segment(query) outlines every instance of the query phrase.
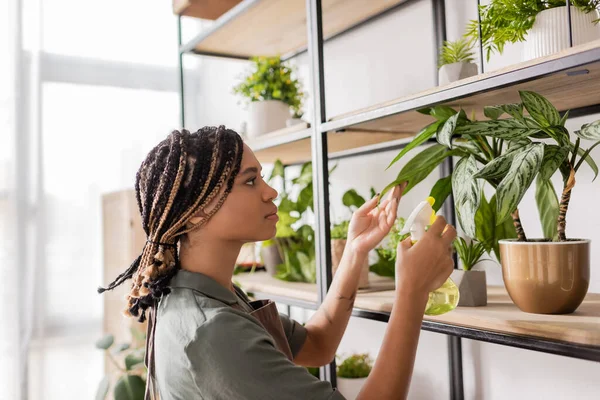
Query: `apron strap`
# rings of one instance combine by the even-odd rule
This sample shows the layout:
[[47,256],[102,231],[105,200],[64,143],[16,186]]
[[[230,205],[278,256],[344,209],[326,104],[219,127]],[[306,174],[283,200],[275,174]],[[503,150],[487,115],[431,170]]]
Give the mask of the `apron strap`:
[[156,312],[157,302],[155,305],[148,308],[147,312],[148,318],[146,344],[145,360],[144,361],[147,368],[147,373],[145,395],[144,400],[159,400],[159,394],[156,386],[155,377],[155,353],[154,344],[156,324]]

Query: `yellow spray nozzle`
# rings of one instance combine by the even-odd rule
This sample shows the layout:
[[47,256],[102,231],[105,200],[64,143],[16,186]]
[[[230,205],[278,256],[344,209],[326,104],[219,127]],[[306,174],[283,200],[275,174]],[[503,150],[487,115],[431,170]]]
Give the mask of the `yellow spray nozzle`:
[[[435,211],[432,211],[432,213],[430,217],[430,221],[429,223],[430,225],[434,223],[436,219],[436,216]],[[430,205],[431,206],[433,207],[435,200],[433,197],[429,196],[426,200]]]

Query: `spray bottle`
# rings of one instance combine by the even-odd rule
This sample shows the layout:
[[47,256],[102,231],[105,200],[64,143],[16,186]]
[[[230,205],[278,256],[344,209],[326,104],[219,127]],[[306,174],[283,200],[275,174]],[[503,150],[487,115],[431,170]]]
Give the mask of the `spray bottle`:
[[[410,233],[412,243],[414,244],[423,237],[428,228],[436,220],[436,214],[432,207],[435,201],[434,197],[429,197],[415,208],[406,221],[403,229],[399,234],[405,234]],[[440,315],[455,309],[459,301],[459,289],[449,277],[441,287],[430,293],[425,311],[425,315]]]

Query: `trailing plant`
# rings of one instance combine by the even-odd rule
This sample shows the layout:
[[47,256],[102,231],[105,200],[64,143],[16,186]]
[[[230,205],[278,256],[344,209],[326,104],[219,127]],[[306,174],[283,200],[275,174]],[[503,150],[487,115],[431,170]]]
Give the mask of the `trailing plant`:
[[[555,107],[544,97],[533,92],[520,91],[520,103],[485,107],[484,113],[488,120],[482,121],[469,120],[463,110],[458,111],[446,106],[440,106],[424,109],[419,112],[435,117],[435,121],[423,129],[391,162],[390,167],[405,156],[408,152],[435,135],[438,143],[425,149],[415,156],[402,168],[395,181],[386,187],[384,193],[399,183],[407,181],[406,193],[428,176],[432,171],[449,157],[454,157],[459,159],[451,176],[440,179],[432,189],[431,196],[436,199],[434,209],[439,209],[449,194],[453,193],[456,212],[460,225],[468,236],[483,243],[489,253],[492,249],[498,258],[498,239],[514,238],[525,241],[526,235],[521,223],[518,206],[527,189],[536,181],[536,201],[545,238],[551,240],[566,241],[566,215],[576,175],[585,161],[597,177],[598,168],[590,153],[600,142],[600,121],[584,125],[575,134],[577,138],[574,144],[565,125],[569,112],[561,116]],[[562,193],[559,201],[551,178],[557,170],[561,172],[563,179]],[[581,139],[595,141],[587,150],[582,147]],[[493,194],[488,200],[484,193],[484,183]]]
[[337,376],[340,378],[346,378],[355,379],[368,377],[371,371],[372,367],[372,361],[368,354],[354,354],[346,358],[338,365],[337,370]]
[[304,94],[300,81],[295,77],[295,70],[278,57],[255,57],[250,60],[253,62],[252,69],[242,82],[233,88],[233,92],[241,96],[248,102],[271,100],[279,100],[289,105],[290,108],[294,115],[302,115],[301,111]]
[[466,38],[462,38],[456,41],[445,41],[443,46],[440,51],[439,58],[438,67],[445,65],[462,62],[474,62],[474,54],[472,50],[473,46],[473,42],[468,41]]
[[[489,4],[479,6],[479,11],[481,23],[481,40],[488,62],[492,53],[502,54],[506,43],[514,43],[524,41],[528,32],[532,28],[539,13],[545,10],[558,7],[564,7],[566,2],[562,0],[491,0]],[[592,12],[600,7],[600,0],[572,0],[571,4],[583,12],[588,13]],[[476,19],[469,22],[465,36],[474,44],[479,40],[480,23]]]
[[467,241],[461,237],[459,237],[453,242],[453,246],[456,251],[458,256],[462,263],[462,266],[465,271],[470,271],[480,260],[486,250],[484,244],[474,240],[467,243]]
[[[112,392],[114,400],[143,400],[145,394],[146,376],[147,370],[144,364],[145,350],[145,334],[132,326],[131,331],[133,339],[131,343],[114,344],[114,335],[108,334],[97,341],[95,345],[98,349],[103,350],[110,361],[117,368],[116,377],[117,379]],[[98,386],[96,397],[97,400],[106,398],[110,389],[111,383],[111,376],[105,376]]]

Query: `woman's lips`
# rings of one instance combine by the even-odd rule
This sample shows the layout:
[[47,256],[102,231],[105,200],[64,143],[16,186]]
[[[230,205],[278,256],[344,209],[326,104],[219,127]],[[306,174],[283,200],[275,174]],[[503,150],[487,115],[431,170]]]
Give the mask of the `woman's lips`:
[[273,213],[275,214],[271,214],[265,217],[265,218],[270,220],[277,221],[279,220],[279,218],[277,214],[278,213]]

